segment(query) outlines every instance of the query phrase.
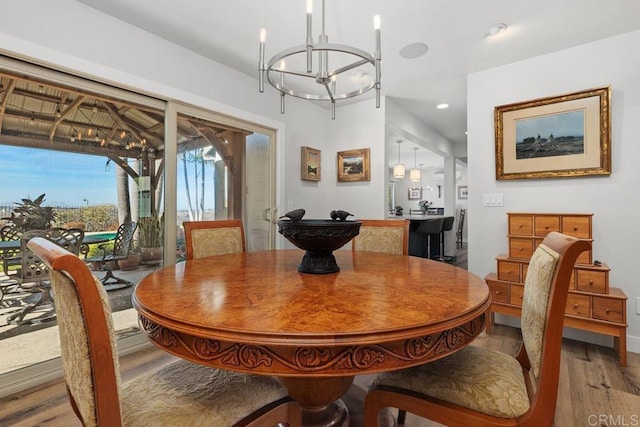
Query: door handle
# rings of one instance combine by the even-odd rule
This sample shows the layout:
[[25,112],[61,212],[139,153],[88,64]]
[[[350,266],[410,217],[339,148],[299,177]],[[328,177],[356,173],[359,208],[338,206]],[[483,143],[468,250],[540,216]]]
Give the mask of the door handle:
[[271,208],[267,208],[263,210],[263,220],[274,224],[276,223],[277,214],[278,208],[276,208],[272,211],[271,212]]

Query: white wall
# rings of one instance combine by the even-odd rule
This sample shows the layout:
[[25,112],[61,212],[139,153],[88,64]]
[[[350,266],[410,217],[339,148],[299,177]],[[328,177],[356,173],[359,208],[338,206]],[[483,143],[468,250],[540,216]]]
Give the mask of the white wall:
[[[640,45],[640,31],[619,36],[469,75],[468,80],[468,153],[469,211],[468,221],[469,243],[469,270],[483,277],[496,269],[494,256],[507,252],[507,212],[580,212],[593,213],[593,257],[611,266],[610,284],[623,290],[628,297],[627,312],[629,350],[640,353],[640,316],[636,315],[636,299],[640,294],[640,286],[637,281],[638,245],[640,241],[640,228],[634,223],[640,204],[636,189],[640,182],[640,146],[638,139],[640,132],[640,51],[629,47]],[[494,106],[583,90],[608,85],[612,87],[611,124],[612,176],[555,179],[500,181],[495,180]],[[482,193],[504,193],[504,207],[482,207]],[[567,335],[607,344],[611,343],[610,337],[570,330]]]

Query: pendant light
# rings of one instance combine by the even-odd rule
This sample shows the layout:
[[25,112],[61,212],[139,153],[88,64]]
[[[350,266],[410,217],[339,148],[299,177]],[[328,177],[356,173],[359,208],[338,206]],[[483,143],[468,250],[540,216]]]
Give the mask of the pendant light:
[[393,171],[394,177],[395,178],[404,178],[405,174],[405,165],[401,163],[400,162],[400,144],[404,141],[400,140],[397,140],[398,148],[398,163],[394,165]]
[[414,167],[415,168],[410,171],[410,181],[413,182],[417,182],[421,181],[421,170],[417,168],[416,155],[417,157],[417,151],[420,147],[415,147],[414,150]]

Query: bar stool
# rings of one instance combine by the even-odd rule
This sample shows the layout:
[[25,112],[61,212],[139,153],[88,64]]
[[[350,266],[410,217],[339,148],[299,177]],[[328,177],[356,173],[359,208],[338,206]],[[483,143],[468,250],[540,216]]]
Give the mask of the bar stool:
[[440,238],[440,254],[438,258],[434,258],[442,262],[451,261],[452,257],[445,255],[444,234],[445,231],[451,231],[454,223],[455,217],[451,216],[443,218],[443,223],[439,238]]
[[423,221],[417,231],[419,233],[427,235],[427,258],[431,259],[431,240],[432,236],[439,236],[441,232],[443,226],[444,218],[436,218]]

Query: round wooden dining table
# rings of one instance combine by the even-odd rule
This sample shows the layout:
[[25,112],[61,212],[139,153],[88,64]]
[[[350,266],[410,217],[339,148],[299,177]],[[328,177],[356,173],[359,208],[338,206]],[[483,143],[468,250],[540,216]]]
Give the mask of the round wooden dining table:
[[348,410],[340,398],[351,386],[354,376],[409,367],[438,359],[455,352],[470,343],[484,328],[486,311],[490,303],[490,293],[484,280],[458,267],[418,257],[343,250],[333,252],[341,271],[330,274],[307,274],[298,272],[297,267],[304,252],[300,250],[274,250],[216,256],[187,261],[158,270],[145,277],[137,286],[132,297],[141,327],[153,343],[168,352],[188,360],[223,369],[274,376],[287,388],[290,396],[303,406],[303,425],[348,425]]

